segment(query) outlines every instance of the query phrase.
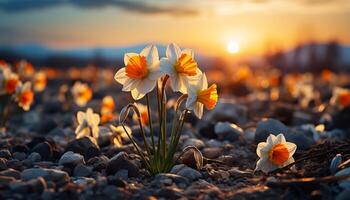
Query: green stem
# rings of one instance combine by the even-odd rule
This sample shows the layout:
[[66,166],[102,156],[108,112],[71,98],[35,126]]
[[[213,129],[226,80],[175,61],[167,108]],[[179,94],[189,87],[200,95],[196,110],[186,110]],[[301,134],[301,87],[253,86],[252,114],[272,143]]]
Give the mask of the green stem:
[[146,97],[147,105],[148,115],[149,125],[151,137],[152,145],[152,152],[155,153],[155,149],[154,136],[153,127],[152,123],[153,125],[151,114],[151,109],[149,95],[147,92]]

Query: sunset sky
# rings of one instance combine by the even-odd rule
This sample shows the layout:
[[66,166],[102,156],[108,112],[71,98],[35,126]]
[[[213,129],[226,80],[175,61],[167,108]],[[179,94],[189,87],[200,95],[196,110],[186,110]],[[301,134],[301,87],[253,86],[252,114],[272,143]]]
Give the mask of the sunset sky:
[[230,42],[239,45],[239,53],[260,53],[269,48],[290,48],[298,43],[310,41],[324,42],[335,39],[344,44],[350,44],[350,0],[188,0],[184,1],[170,0],[151,0],[147,1],[135,0],[55,0],[0,0],[0,45],[38,43],[49,47],[62,49],[82,47],[120,47],[148,43],[157,43],[166,44],[174,41],[182,46],[191,47],[201,52],[214,55],[228,53],[227,47]]

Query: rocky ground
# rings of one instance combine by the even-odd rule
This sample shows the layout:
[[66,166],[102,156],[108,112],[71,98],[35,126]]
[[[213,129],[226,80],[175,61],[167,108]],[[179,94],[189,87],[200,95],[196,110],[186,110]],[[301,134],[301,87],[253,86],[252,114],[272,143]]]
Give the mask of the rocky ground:
[[[112,144],[110,135],[101,136],[97,145],[88,138],[75,139],[76,112],[84,109],[56,100],[59,82],[51,81],[44,93],[36,96],[35,104],[28,113],[13,113],[5,129],[1,130],[0,141],[0,199],[159,199],[321,199],[348,199],[350,195],[350,179],[341,175],[349,175],[349,164],[345,162],[332,168],[331,161],[337,154],[341,154],[342,162],[350,158],[350,144],[348,131],[350,127],[350,108],[345,108],[339,111],[320,111],[313,105],[303,109],[294,101],[260,99],[252,97],[224,98],[213,111],[207,113],[202,121],[198,121],[194,116],[189,117],[182,135],[178,151],[189,145],[197,146],[205,158],[203,169],[198,169],[182,159],[169,173],[159,174],[153,177],[148,174],[131,144],[127,142],[118,147]],[[284,133],[287,140],[296,143],[298,148],[294,157],[296,161],[295,170],[287,168],[271,172],[267,175],[261,172],[253,172],[258,158],[256,154],[257,143],[264,141],[270,133],[275,134]],[[128,102],[128,94],[119,92],[120,88],[94,88],[94,98],[87,106],[98,112],[101,99],[104,95],[113,95],[116,101],[117,111]],[[133,127],[134,136],[141,141],[137,128]],[[319,123],[326,126],[322,129],[318,128]],[[341,174],[333,175],[345,168]],[[108,123],[102,126],[108,127]]]

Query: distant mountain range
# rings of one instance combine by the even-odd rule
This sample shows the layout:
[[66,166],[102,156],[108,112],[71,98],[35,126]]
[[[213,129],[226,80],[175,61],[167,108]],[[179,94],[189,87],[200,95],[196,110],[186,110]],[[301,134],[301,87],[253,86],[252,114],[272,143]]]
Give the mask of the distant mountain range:
[[[75,48],[62,50],[49,48],[38,44],[27,44],[23,45],[18,45],[14,46],[6,45],[0,46],[0,59],[5,59],[10,56],[10,60],[27,59],[40,64],[52,64],[61,59],[64,59],[69,61],[73,59],[75,60],[74,64],[78,63],[82,61],[86,61],[85,64],[92,60],[104,60],[110,62],[122,61],[124,54],[128,52],[140,52],[147,44],[142,44],[124,47],[108,47],[86,48]],[[316,60],[320,62],[329,62],[330,59],[336,60],[336,65],[341,67],[350,66],[350,46],[328,43],[330,44],[311,44],[301,45],[293,49],[281,52],[278,53],[279,57],[272,57],[274,63],[278,63],[275,66],[282,64],[283,67],[292,68],[296,66],[303,68]],[[204,64],[204,66],[208,66],[215,65],[218,58],[199,54],[197,51],[196,58],[200,64]],[[158,49],[160,56],[164,56],[166,47],[165,45],[157,44]],[[261,57],[257,60],[267,60],[272,58],[265,57]],[[250,60],[256,59],[256,56],[252,56]]]

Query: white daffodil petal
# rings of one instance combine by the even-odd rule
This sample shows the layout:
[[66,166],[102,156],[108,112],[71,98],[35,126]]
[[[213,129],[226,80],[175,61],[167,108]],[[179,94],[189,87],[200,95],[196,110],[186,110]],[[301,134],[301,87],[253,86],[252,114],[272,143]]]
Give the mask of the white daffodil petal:
[[139,56],[139,54],[135,53],[127,53],[125,54],[124,55],[124,62],[125,66],[128,65],[130,58],[134,57],[135,56]]
[[269,144],[273,144],[271,145],[275,144],[276,136],[272,134],[270,134],[267,139],[267,143]]
[[296,144],[289,142],[285,142],[284,145],[286,145],[287,148],[289,153],[289,158],[291,158],[294,154],[297,148]]
[[137,86],[137,90],[141,93],[146,94],[152,91],[155,87],[156,86],[156,82],[152,80],[148,79],[143,79],[140,83],[138,87]]
[[184,54],[190,55],[194,60],[194,51],[191,49],[184,49],[184,51],[183,49],[181,53]]
[[164,75],[164,73],[162,71],[158,70],[153,70],[155,71],[150,71],[148,79],[149,78],[151,80],[155,81],[154,82],[160,78],[160,77]]
[[202,91],[203,90],[208,88],[208,84],[206,75],[207,74],[203,73],[200,79],[199,83],[199,87]]
[[181,53],[181,49],[175,44],[173,43],[169,45],[168,44],[166,51],[166,56],[170,61],[171,63],[175,63],[179,57]]
[[81,111],[80,110],[77,114],[77,120],[79,124],[81,124],[85,121],[84,120],[86,117],[85,113]]
[[203,114],[203,104],[197,102],[195,106],[194,105],[194,110],[193,110],[196,116],[200,119],[202,118]]
[[[256,152],[259,158],[260,157],[261,158],[265,152],[264,153],[264,149],[267,145],[267,143],[265,142],[260,142],[257,147]],[[262,151],[263,149],[263,153]]]
[[100,118],[99,114],[93,114],[93,122],[92,120],[93,125],[97,126],[100,122]]
[[283,134],[278,134],[276,137],[275,143],[277,144],[281,143],[285,143],[286,141],[286,140]]
[[293,159],[295,158],[291,157],[281,166],[279,167],[284,167],[296,161]]
[[114,77],[117,82],[124,85],[125,83],[129,78],[130,77],[126,76],[125,68],[122,68],[118,70]]
[[131,78],[127,79],[127,80],[123,86],[122,91],[123,91],[127,92],[132,90],[136,88],[139,85],[140,81],[139,79],[129,79]]
[[259,169],[265,173],[268,173],[278,168],[279,167],[270,162],[266,159],[260,159],[257,164],[257,167],[259,164]]
[[136,87],[135,89],[131,90],[131,94],[134,100],[138,100],[144,97],[145,95],[145,93],[140,93],[137,89]]
[[173,77],[175,72],[174,71],[173,62],[172,64],[168,58],[161,58],[160,63],[160,70],[164,73],[172,77],[172,75]]

